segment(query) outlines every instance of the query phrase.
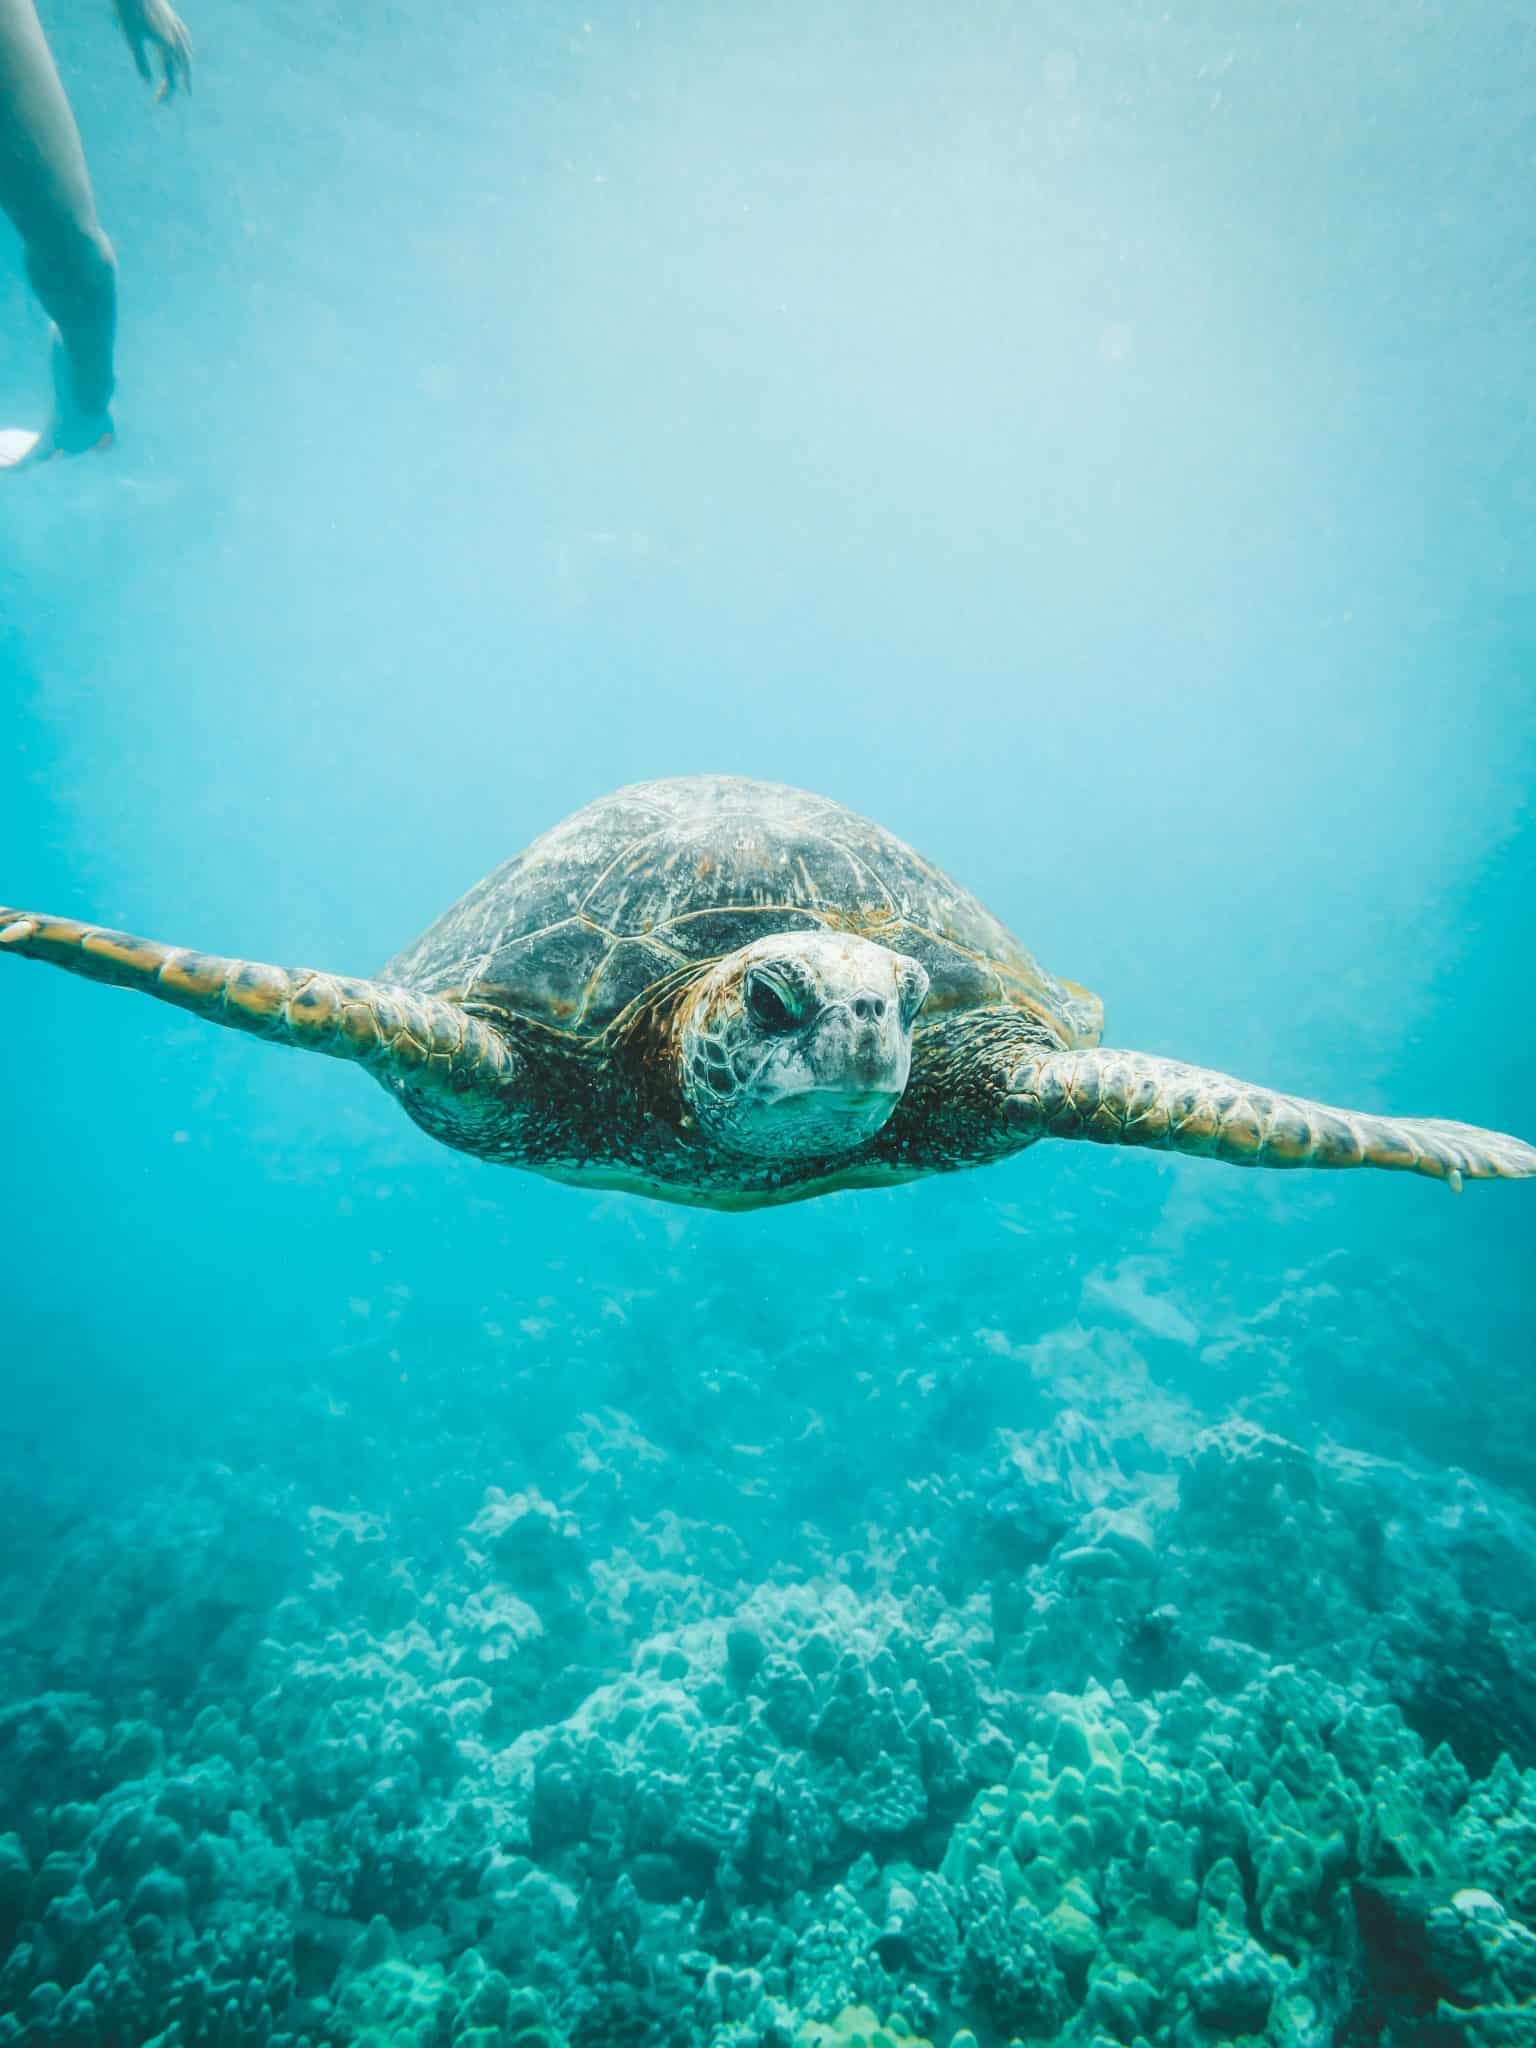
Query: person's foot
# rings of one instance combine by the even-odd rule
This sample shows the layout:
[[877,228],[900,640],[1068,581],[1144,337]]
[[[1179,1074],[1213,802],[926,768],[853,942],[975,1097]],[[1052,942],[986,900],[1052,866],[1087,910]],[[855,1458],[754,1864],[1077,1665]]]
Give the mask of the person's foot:
[[114,444],[114,427],[109,411],[87,412],[75,402],[71,369],[62,339],[56,327],[52,334],[50,358],[54,391],[53,413],[47,425],[40,433],[22,429],[0,429],[0,470],[33,467],[58,455],[71,455],[106,450]]

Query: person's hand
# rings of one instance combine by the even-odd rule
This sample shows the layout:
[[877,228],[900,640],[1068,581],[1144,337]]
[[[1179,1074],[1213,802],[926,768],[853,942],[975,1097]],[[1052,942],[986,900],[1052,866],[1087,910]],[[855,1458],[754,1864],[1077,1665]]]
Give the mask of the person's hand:
[[156,96],[162,102],[173,96],[179,86],[189,93],[191,89],[191,41],[187,28],[166,0],[116,0],[118,17],[140,75],[147,80],[153,78],[148,46],[152,44],[158,53],[164,75]]

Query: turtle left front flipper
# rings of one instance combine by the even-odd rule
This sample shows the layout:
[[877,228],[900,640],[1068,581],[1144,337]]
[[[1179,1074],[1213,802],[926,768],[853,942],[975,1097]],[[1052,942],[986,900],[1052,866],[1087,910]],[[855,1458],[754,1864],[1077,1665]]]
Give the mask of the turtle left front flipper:
[[142,992],[217,1024],[279,1044],[360,1063],[396,1094],[484,1103],[502,1096],[517,1080],[519,1057],[501,1031],[450,1001],[415,990],[303,968],[291,969],[210,955],[71,920],[0,907],[0,952],[51,963],[77,975]]
[[[1072,1049],[1043,1042],[1036,1022],[1015,1011],[982,1009],[934,1022],[915,1048],[909,1098],[927,1114],[892,1118],[920,1141],[927,1129],[947,1130],[956,1166],[1004,1156],[1051,1137],[1182,1152],[1242,1166],[1340,1168],[1367,1166],[1437,1177],[1458,1190],[1465,1179],[1536,1177],[1536,1147],[1509,1135],[1446,1120],[1390,1117],[1345,1110],[1259,1088],[1223,1074],[1154,1055],[1095,1047]],[[894,1128],[889,1137],[900,1146],[904,1130]]]

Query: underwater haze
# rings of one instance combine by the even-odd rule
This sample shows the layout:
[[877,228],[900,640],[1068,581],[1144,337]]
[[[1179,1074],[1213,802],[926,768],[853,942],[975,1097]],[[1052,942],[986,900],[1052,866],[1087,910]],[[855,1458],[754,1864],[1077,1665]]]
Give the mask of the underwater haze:
[[[438,1147],[362,1076],[19,961],[1,962],[0,2045],[91,2048],[1536,2048],[1536,1193],[1398,1174],[1265,1174],[1107,1147],[1045,1143],[989,1169],[739,1216],[575,1191]],[[371,975],[482,875],[590,798],[647,777],[726,772],[797,784],[865,812],[972,889],[1047,966],[1104,996],[1107,1038],[1358,1109],[1455,1118],[1536,1140],[1530,1021],[1536,1002],[1536,18],[1512,0],[692,5],[188,5],[195,94],[154,107],[101,4],[44,8],[122,271],[115,450],[0,480],[0,900],[222,953]],[[0,245],[0,426],[42,417],[47,333],[8,228]]]

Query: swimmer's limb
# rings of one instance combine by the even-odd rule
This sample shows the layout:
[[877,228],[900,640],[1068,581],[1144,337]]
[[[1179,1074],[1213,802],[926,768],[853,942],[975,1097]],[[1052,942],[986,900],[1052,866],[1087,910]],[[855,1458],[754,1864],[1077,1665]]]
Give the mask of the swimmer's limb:
[[148,50],[152,46],[160,59],[164,75],[156,96],[162,102],[173,97],[178,87],[190,94],[192,45],[187,27],[165,0],[116,0],[116,12],[141,78],[150,81],[153,75]]
[[20,469],[36,466],[56,456],[103,451],[114,445],[114,426],[108,410],[83,410],[75,400],[73,372],[59,332],[55,327],[51,347],[51,364],[54,392],[53,414],[41,433],[20,429],[0,429],[0,470]]
[[360,1063],[394,1091],[484,1097],[497,1093],[514,1080],[521,1063],[509,1043],[493,1026],[466,1013],[455,1003],[416,991],[307,969],[288,969],[181,949],[67,919],[0,907],[0,954],[48,962],[78,975],[145,993],[204,1019],[278,1044]]
[[98,220],[78,130],[32,0],[0,0],[0,205],[22,238],[28,277],[56,329],[53,368],[55,400],[50,424],[35,438],[7,436],[7,467],[95,447],[111,426],[105,415],[112,398],[116,295],[114,254]]
[[1049,1137],[1180,1152],[1242,1166],[1335,1168],[1372,1167],[1418,1173],[1459,1188],[1464,1179],[1536,1177],[1536,1148],[1514,1137],[1450,1121],[1394,1118],[1347,1111],[1257,1088],[1225,1075],[1157,1056],[1095,1047],[1065,1049],[1047,1025],[1019,1009],[999,1006],[938,1017],[918,1031],[907,1093],[872,1150],[897,1170],[935,1171],[999,1159]]

